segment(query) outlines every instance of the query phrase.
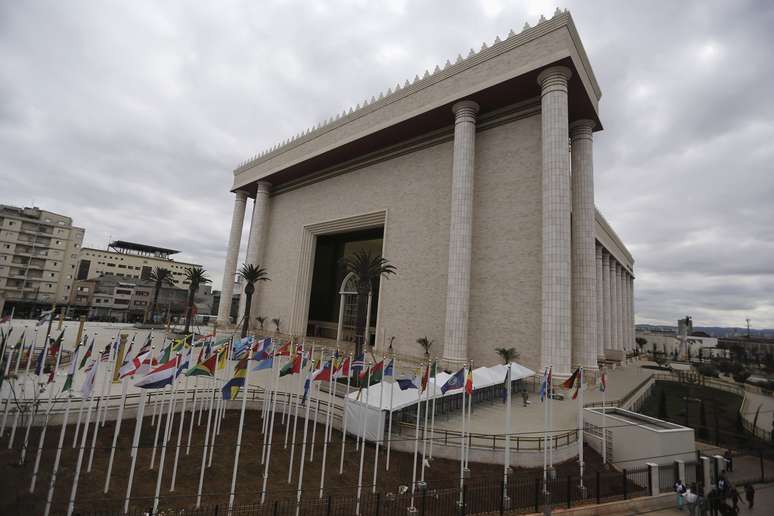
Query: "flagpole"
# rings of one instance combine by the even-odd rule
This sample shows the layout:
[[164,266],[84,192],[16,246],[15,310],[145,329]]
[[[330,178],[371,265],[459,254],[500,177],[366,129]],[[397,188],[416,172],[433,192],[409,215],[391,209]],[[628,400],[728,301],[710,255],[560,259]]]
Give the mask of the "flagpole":
[[[19,398],[25,399],[26,374],[26,372],[24,378],[20,378],[18,371],[20,365],[21,357],[23,353],[26,341],[26,325],[25,330],[22,335],[21,342],[21,346],[15,372],[16,378],[14,383],[16,388],[21,386]],[[15,439],[15,435],[20,414],[21,411],[18,403],[17,403],[8,444],[7,448],[10,450]],[[27,361],[27,372],[28,370],[30,357],[32,353],[32,349],[31,347]]]
[[378,461],[380,444],[384,436],[384,420],[382,412],[385,377],[384,372],[386,356],[383,353],[382,364],[382,369],[380,385],[379,410],[378,409],[379,419],[378,437],[375,442],[375,448],[373,472],[373,478],[372,493],[376,493],[378,470]]
[[[41,432],[35,460],[33,474],[30,486],[30,493],[34,493],[36,481],[48,424],[53,407],[53,392],[55,385],[50,386],[48,407],[46,412],[45,419]],[[60,339],[59,347],[53,370],[50,375],[50,383],[55,382],[55,376],[60,363],[62,349],[63,347]],[[64,331],[62,331],[61,338],[64,334]]]
[[[48,337],[46,337],[41,357],[40,371],[36,371],[37,382],[33,382],[33,402],[31,407],[20,456],[19,465],[21,465],[25,462],[27,448],[29,443],[29,436],[33,420],[37,414],[37,409],[38,403],[35,402],[36,396],[36,389],[34,389],[35,383],[42,384],[41,379],[45,369],[45,363],[47,358],[49,347]],[[49,396],[53,394],[53,389],[49,391]]]
[[[303,437],[300,461],[298,484],[296,499],[296,508],[295,515],[299,516],[302,493],[302,486],[305,463],[305,458],[307,443],[308,428],[311,399],[307,399],[305,403],[304,425],[303,432]],[[312,391],[311,380],[311,376],[314,365],[313,355],[314,351],[314,344],[313,342],[312,354],[306,380],[309,384],[309,391]],[[321,359],[324,353],[323,349],[321,353]]]
[[[272,382],[272,390],[274,394],[272,400],[271,413],[269,414],[268,433],[265,449],[266,451],[260,503],[263,505],[265,501],[267,484],[270,462],[274,424],[275,420],[277,396],[277,385],[279,373],[279,363],[275,375]],[[277,358],[276,347],[273,351],[273,357]],[[274,368],[274,360],[272,363],[272,368]]]
[[387,437],[387,444],[386,461],[385,468],[389,472],[391,444],[391,436],[393,413],[393,404],[395,381],[398,375],[397,372],[397,360],[395,360],[395,353],[393,352],[391,357],[392,371],[392,380],[390,391],[390,400],[389,417]]
[[[298,396],[297,394],[294,412],[293,432],[292,434],[291,449],[289,466],[288,477],[288,483],[290,484],[292,480],[292,475],[294,467],[294,453],[296,445],[296,433],[298,421],[298,410],[300,402],[298,400]],[[314,345],[313,341],[310,357],[310,364],[313,365]],[[303,360],[304,354],[303,347],[302,345],[301,368],[303,371]],[[298,382],[300,383],[302,376],[299,374]]]
[[164,392],[166,385],[162,389],[161,402],[159,414],[158,418],[156,422],[156,428],[154,436],[152,453],[151,458],[149,469],[153,470],[155,463],[155,458],[158,445],[162,416],[163,416],[164,404],[166,403],[165,398],[169,398],[169,405],[171,410],[171,387],[170,389],[170,393],[167,397]]
[[[425,408],[423,428],[422,447],[422,459],[420,481],[424,488],[424,473],[426,461],[427,443],[427,430],[428,424],[430,403],[429,396],[429,384],[430,378],[428,369],[428,378],[427,383],[425,386]],[[436,365],[434,360],[432,368]],[[430,364],[428,361],[428,368],[431,368]]]
[[435,373],[436,375],[433,379],[433,388],[432,409],[431,418],[430,433],[429,456],[429,460],[433,459],[434,430],[435,414],[436,407],[437,389],[437,360],[436,358],[435,369]]
[[272,344],[272,363],[270,371],[272,378],[270,384],[268,404],[264,418],[263,435],[263,443],[261,457],[261,464],[265,463],[267,449],[270,431],[269,430],[270,420],[272,415],[271,413],[275,408],[277,396],[276,393],[276,383],[278,374],[275,370],[275,361],[277,364],[277,371],[279,370],[279,363],[278,359],[276,345]]
[[549,383],[550,381],[550,365],[545,369],[543,382],[544,386],[544,421],[543,444],[543,488],[544,494],[547,493],[547,482],[548,460],[548,418],[549,412],[548,405],[551,396]]
[[[111,381],[111,373],[115,368],[115,364],[117,357],[117,348],[119,341],[120,330],[119,330],[110,345],[109,360],[110,367],[106,369],[106,385],[110,385]],[[108,403],[106,402],[102,408],[102,413],[101,426],[104,427],[106,422]],[[102,403],[104,395],[103,393],[99,403]],[[109,396],[109,389],[108,394]]]
[[[72,448],[75,449],[77,445],[79,432],[81,423],[84,401],[81,397],[81,402],[79,406],[77,420],[74,435],[73,441]],[[96,339],[97,333],[95,332],[92,337],[92,347]],[[88,337],[84,334],[84,345],[88,341]],[[89,350],[87,348],[87,353]]]
[[[184,382],[183,392],[183,404],[181,409],[180,416],[175,454],[175,458],[173,464],[172,480],[171,481],[170,492],[175,491],[176,475],[182,438],[182,434],[185,420],[186,404],[187,400],[188,384],[189,377],[186,375]],[[193,421],[193,415],[192,417],[192,423]],[[190,362],[190,355],[189,360]]]
[[365,405],[363,411],[363,422],[361,431],[362,437],[362,442],[360,450],[360,457],[358,481],[356,511],[356,515],[360,515],[360,502],[362,487],[362,479],[364,462],[365,446],[365,437],[367,425],[367,417],[370,410],[369,401],[371,369],[371,365],[370,361],[367,365],[366,382],[366,388]]
[[409,512],[416,512],[416,509],[414,505],[414,500],[416,485],[417,459],[420,428],[421,408],[421,397],[422,393],[421,384],[421,378],[419,384],[417,387],[418,396],[417,394],[417,406],[415,428],[412,474],[411,496]]
[[345,450],[347,430],[348,416],[347,409],[350,391],[352,367],[352,353],[349,353],[347,360],[347,382],[346,393],[344,399],[343,409],[344,413],[343,418],[342,441],[340,460],[339,475],[343,473],[344,456]]
[[[468,419],[468,428],[469,440],[472,433],[472,402],[474,385],[473,387],[472,385],[471,392],[468,397],[468,411],[467,415]],[[469,459],[470,443],[465,450],[465,469],[469,471]],[[473,378],[473,361],[470,361],[470,374],[472,380]]]
[[67,425],[72,397],[70,392],[68,390],[67,401],[63,421],[61,426],[59,440],[51,477],[49,483],[49,487],[44,512],[44,516],[48,516],[51,508],[59,464],[60,462]]
[[503,477],[503,493],[502,498],[506,507],[510,508],[510,499],[508,496],[508,484],[510,469],[510,448],[512,425],[511,416],[512,418],[512,394],[511,365],[510,360],[507,364],[506,379],[507,390],[506,395],[506,424],[504,468]]
[[604,369],[601,374],[604,380],[603,385],[603,393],[602,422],[602,452],[603,466],[607,466],[607,457],[606,434],[607,423],[606,418],[606,394],[607,396],[606,386],[604,382],[606,382]]
[[194,421],[196,417],[197,401],[198,380],[199,376],[196,376],[194,382],[194,387],[191,408],[190,421],[189,426],[188,437],[185,455],[189,455],[190,451],[192,436],[192,430],[194,425]]
[[338,355],[338,349],[336,349],[334,355],[331,359],[329,376],[328,405],[326,413],[325,428],[325,434],[323,446],[323,452],[321,468],[321,478],[320,483],[319,498],[322,499],[324,490],[325,474],[327,455],[327,447],[332,435],[332,421],[333,417],[332,413],[336,387],[337,383],[334,380],[336,364],[334,360]]
[[461,407],[462,411],[461,426],[460,455],[460,478],[459,497],[458,506],[463,509],[464,505],[464,489],[465,453],[465,407],[467,372],[464,365],[463,370],[465,381],[463,382],[462,399]]
[[[92,384],[89,395],[87,412],[80,444],[76,466],[75,474],[73,480],[68,506],[67,516],[72,516],[74,508],[78,484],[83,458],[85,451],[88,432],[88,427],[90,423],[94,397],[94,387],[92,382]],[[93,367],[97,369],[94,373],[94,377],[96,377],[100,361],[96,359]],[[91,380],[93,383],[93,378]]]
[[136,423],[131,452],[131,462],[129,474],[123,509],[124,514],[128,513],[130,499],[136,463],[139,455],[139,440],[141,433],[143,422],[145,404],[146,404],[144,391],[140,395],[140,401],[136,416]]
[[[315,408],[314,411],[314,420],[312,433],[310,453],[309,462],[313,462],[314,458],[314,454],[316,438],[316,431],[318,422],[319,408],[320,404],[319,383],[316,386],[317,391]],[[323,358],[324,360],[325,349],[323,348],[320,359],[322,364]],[[314,385],[309,387],[311,391]]]
[[122,392],[121,403],[119,408],[114,433],[108,465],[106,479],[104,489],[104,493],[107,494],[109,490],[112,468],[118,437],[122,423],[124,409],[126,400],[128,383],[125,377],[122,382]]
[[583,392],[585,387],[584,368],[580,365],[579,371],[578,422],[578,438],[579,460],[579,486],[582,493],[584,488],[583,480],[584,468],[584,454],[583,445],[584,437],[583,414]]
[[[288,391],[287,427],[290,428],[290,421],[292,417],[291,412],[291,406],[293,412],[296,416],[292,434],[294,443],[295,439],[297,420],[297,414],[298,398],[291,396],[291,388]],[[287,449],[289,434],[286,429],[284,441],[284,449]],[[301,360],[303,364],[304,345],[304,341],[301,342]],[[294,348],[292,360],[293,362],[297,356],[298,350]],[[292,450],[291,452],[290,462],[292,465]],[[289,470],[289,473],[292,473],[292,466]],[[290,475],[287,482],[290,483]],[[296,368],[294,364],[292,368]],[[297,379],[295,383],[299,383]],[[293,382],[291,378],[291,385]]]
[[235,455],[230,489],[228,510],[230,515],[233,508],[235,497],[235,492],[239,459],[243,431],[247,394],[249,384],[250,368],[250,362],[252,349],[247,348],[246,364],[244,382],[242,390],[242,399],[240,415],[235,452]]
[[[212,408],[214,403],[215,393],[215,388],[213,387],[211,394],[209,407],[206,426],[206,430],[202,448],[202,458],[200,468],[199,484],[198,484],[196,504],[196,509],[200,508],[204,477],[208,448],[210,445],[209,440],[212,418]],[[214,387],[216,385],[213,381]],[[217,361],[216,366],[217,368]]]
[[[9,385],[9,392],[6,398],[4,411],[2,420],[2,424],[0,427],[0,438],[4,436],[9,409],[10,407],[11,393],[10,382]],[[4,372],[3,377],[8,379],[9,375],[10,365],[13,359],[14,347],[11,347]],[[21,350],[18,350],[17,357],[16,368],[18,371],[18,366],[21,355]],[[10,338],[10,331],[8,337],[6,338]],[[16,382],[14,379],[14,385]]]
[[[103,406],[105,390],[109,381],[110,361],[108,361],[108,366],[103,374],[101,390],[95,413],[95,426],[92,438],[92,442],[87,465],[87,473],[91,472],[96,444],[100,426],[100,410]],[[112,341],[109,345],[112,353],[113,343],[112,345]],[[99,361],[103,360],[100,353]]]
[[180,361],[180,353],[178,352],[176,356],[175,372],[173,372],[171,396],[169,410],[167,418],[165,432],[162,441],[162,448],[159,463],[159,467],[156,481],[156,485],[153,503],[153,509],[151,514],[157,514],[160,494],[161,482],[162,482],[165,458],[167,447],[167,437],[170,433],[174,407],[174,401],[176,390],[176,377],[175,377]]

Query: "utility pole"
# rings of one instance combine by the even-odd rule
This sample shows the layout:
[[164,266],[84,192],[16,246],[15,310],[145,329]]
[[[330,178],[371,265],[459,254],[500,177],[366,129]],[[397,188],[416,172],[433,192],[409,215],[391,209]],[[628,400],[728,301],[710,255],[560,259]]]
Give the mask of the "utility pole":
[[747,332],[747,338],[749,339],[751,336],[751,327],[750,322],[751,324],[751,320],[748,316],[748,318],[746,318]]

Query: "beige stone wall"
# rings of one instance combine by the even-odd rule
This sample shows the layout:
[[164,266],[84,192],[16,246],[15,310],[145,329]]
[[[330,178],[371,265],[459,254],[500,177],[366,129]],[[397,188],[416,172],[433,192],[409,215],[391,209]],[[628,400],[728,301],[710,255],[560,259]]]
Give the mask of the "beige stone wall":
[[[258,313],[269,318],[281,317],[285,329],[291,316],[293,295],[299,268],[299,251],[303,226],[387,209],[384,256],[399,267],[399,275],[382,283],[379,322],[387,336],[396,335],[395,348],[400,353],[420,355],[415,339],[425,334],[436,341],[436,353],[441,356],[444,328],[452,158],[452,141],[447,141],[319,182],[272,196],[270,205],[268,234],[263,264],[268,270],[271,280],[257,288]],[[490,365],[497,360],[492,348],[514,346],[520,350],[526,365],[535,367],[539,365],[540,299],[540,117],[534,116],[478,132],[476,141],[475,192],[469,340],[469,355],[477,364]]]

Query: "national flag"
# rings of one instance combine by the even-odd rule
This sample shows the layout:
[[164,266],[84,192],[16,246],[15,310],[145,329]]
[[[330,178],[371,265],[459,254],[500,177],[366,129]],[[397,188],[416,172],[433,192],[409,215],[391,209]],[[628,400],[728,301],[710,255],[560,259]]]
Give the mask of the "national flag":
[[416,380],[415,378],[398,378],[396,380],[401,390],[413,389],[417,389]]
[[575,386],[575,390],[572,397],[573,400],[577,399],[579,392],[584,388],[583,369],[578,367],[578,374],[576,380]]
[[473,369],[469,367],[467,375],[465,386],[465,390],[467,395],[471,395],[473,391]]
[[94,386],[96,373],[98,369],[98,360],[92,359],[88,366],[86,370],[86,375],[83,383],[81,387],[81,392],[82,398],[87,398],[91,396]]
[[206,359],[202,362],[197,363],[194,367],[190,368],[186,373],[187,376],[206,376],[213,377],[215,373],[215,369],[217,364],[217,354],[212,354]]
[[50,310],[42,312],[36,324],[36,326],[40,326],[52,320],[53,320],[54,313],[54,309],[53,308]]
[[304,385],[304,391],[302,399],[302,406],[304,406],[308,395],[310,384],[310,378],[308,374],[307,376]]
[[[86,350],[80,364],[78,368],[83,369],[86,364],[88,360],[91,356],[93,352],[94,344],[94,338],[93,336],[91,342],[89,346]],[[87,337],[84,337],[84,343],[87,339]]]
[[279,376],[282,377],[291,374],[295,374],[301,372],[302,363],[303,359],[302,358],[301,353],[296,353],[293,359],[286,364],[280,369]]
[[388,364],[385,368],[384,370],[383,377],[385,377],[389,376],[394,378],[394,359],[391,359]]
[[275,353],[275,356],[289,356],[291,353],[291,341],[287,341],[279,347]]
[[142,363],[141,359],[137,366],[135,366],[131,355],[132,350],[135,338],[133,337],[126,352],[125,352],[122,363],[119,369],[119,378],[123,378],[128,375],[133,373]]
[[505,378],[503,383],[502,398],[504,404],[507,400],[508,390],[512,388],[510,379],[511,377],[511,367],[508,363]]
[[172,384],[175,378],[176,366],[176,360],[168,360],[167,362],[160,365],[151,371],[134,384],[136,385],[134,386],[146,389],[158,389]]
[[143,352],[137,354],[131,361],[127,362],[125,361],[119,371],[119,378],[122,379],[128,376],[136,374],[143,364],[150,360],[150,351]]
[[599,389],[602,393],[606,391],[606,373],[604,369],[602,369],[600,373],[599,382]]
[[38,375],[42,374],[44,366],[45,358],[46,346],[44,346],[44,347],[40,352],[38,356],[36,361],[35,374]]
[[111,350],[110,348],[110,344],[107,344],[105,348],[100,355],[100,361],[108,361],[110,357]]
[[332,364],[333,359],[330,359],[323,364],[321,368],[316,369],[313,373],[312,378],[313,381],[330,381],[331,378]]
[[302,350],[299,352],[297,352],[292,362],[293,369],[292,372],[294,375],[300,373],[307,360],[307,356]]
[[569,378],[568,378],[562,383],[562,387],[566,389],[570,389],[574,386],[576,381],[579,374],[580,368],[577,368],[572,374]]
[[248,358],[246,355],[244,358],[240,359],[235,368],[234,376],[222,387],[223,400],[234,400],[238,394],[240,389],[245,385],[246,371]]
[[[378,383],[381,379],[384,366],[384,361],[382,360],[375,364],[371,367],[370,378],[372,383]],[[359,379],[362,381],[366,379],[366,375],[361,371]]]
[[257,364],[253,369],[253,371],[257,371],[274,368],[273,367],[273,357],[269,357],[269,358],[264,359],[257,362]]
[[422,374],[421,381],[421,392],[424,392],[427,387],[428,383],[429,376],[430,370],[430,364],[428,364],[424,369],[423,376]]
[[272,342],[272,338],[267,338],[257,341],[256,348],[253,359],[260,361],[267,359],[271,357]]
[[453,390],[462,389],[465,383],[465,369],[464,367],[459,370],[446,381],[441,387],[441,393],[444,394],[449,390]]
[[350,376],[350,358],[346,357],[342,363],[338,364],[334,372],[334,379],[338,379],[342,377],[346,377]]
[[552,374],[551,367],[546,367],[541,384],[540,391],[540,397],[542,403],[545,399],[548,394],[552,380]]
[[179,361],[179,366],[178,366],[176,375],[179,376],[184,371],[188,369],[190,365],[192,352],[193,348],[189,347],[186,352],[182,355]]
[[70,361],[70,365],[67,376],[62,389],[62,392],[71,391],[75,375],[77,371],[77,360],[78,354],[80,350],[80,346],[76,346]]
[[219,370],[225,368],[228,362],[228,358],[230,345],[231,344],[227,343],[218,351],[217,356],[218,357],[217,362],[217,369]]
[[248,353],[251,348],[253,341],[253,336],[248,336],[238,341],[234,346],[233,358],[237,360],[242,359],[245,354]]
[[53,383],[56,371],[56,366],[57,356],[59,355],[64,335],[64,330],[62,330],[59,336],[55,339],[51,339],[51,343],[49,349],[53,365],[49,374],[48,383]]
[[360,354],[356,355],[352,362],[351,367],[352,372],[360,374],[360,371],[364,369],[365,365],[364,358],[365,360],[364,353],[361,352]]

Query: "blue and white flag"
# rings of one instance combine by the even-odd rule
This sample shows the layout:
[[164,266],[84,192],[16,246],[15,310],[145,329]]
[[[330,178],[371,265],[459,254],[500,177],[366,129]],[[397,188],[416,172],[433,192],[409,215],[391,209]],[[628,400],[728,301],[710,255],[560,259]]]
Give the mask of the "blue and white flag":
[[253,371],[258,371],[267,369],[271,369],[273,366],[273,358],[271,357],[258,361],[257,365],[253,368]]
[[364,358],[364,353],[361,353],[355,356],[351,366],[351,371],[357,375],[363,369],[365,365]]
[[459,370],[446,381],[440,389],[443,395],[450,390],[462,389],[464,387],[465,379],[465,369],[464,367]]
[[37,323],[36,322],[36,326],[40,326],[48,322],[53,319],[54,314],[54,310],[53,309],[46,311],[42,312]]
[[238,360],[244,357],[245,353],[249,351],[253,342],[253,336],[247,336],[238,342],[234,344],[233,353],[233,359]]
[[551,368],[549,365],[545,370],[542,382],[540,388],[540,398],[543,402],[549,390],[549,385],[551,381]]
[[253,359],[255,360],[262,361],[271,357],[272,345],[272,338],[268,337],[259,341],[257,345],[257,349],[254,355]]
[[383,377],[388,377],[386,376],[394,377],[394,359],[391,359],[387,366],[385,368],[383,373]]
[[175,378],[176,369],[176,360],[169,360],[155,369],[154,369],[145,376],[135,383],[135,386],[146,389],[158,389],[172,384]]
[[418,389],[416,379],[412,378],[398,378],[396,380],[401,390],[414,389]]
[[35,374],[38,375],[42,374],[45,360],[45,356],[46,346],[44,346],[41,350],[37,358],[36,363]]

